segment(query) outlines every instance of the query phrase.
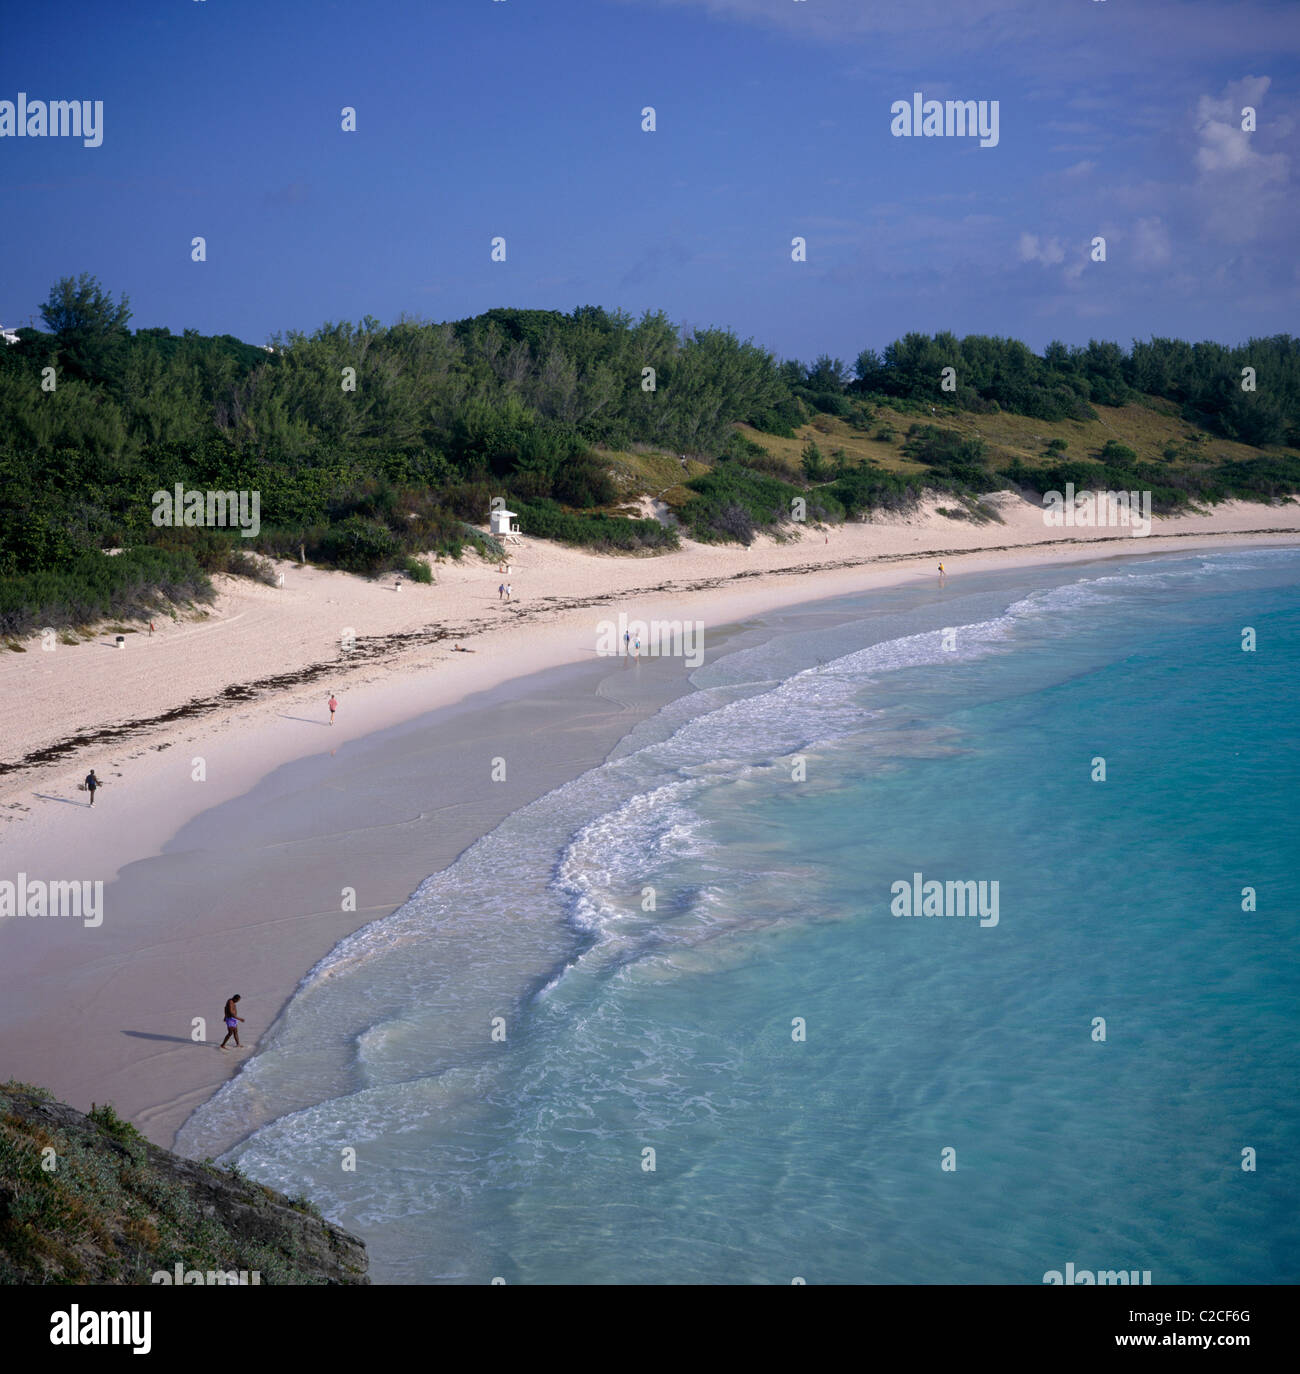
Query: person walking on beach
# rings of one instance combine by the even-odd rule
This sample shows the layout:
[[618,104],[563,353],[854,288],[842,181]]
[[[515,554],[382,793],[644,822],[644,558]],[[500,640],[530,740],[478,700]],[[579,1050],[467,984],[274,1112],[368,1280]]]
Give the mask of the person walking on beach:
[[84,785],[90,796],[90,806],[93,807],[95,800],[95,795],[96,791],[101,784],[92,767],[86,778]]
[[504,600],[506,589],[504,582],[499,585],[499,601]]
[[512,598],[512,584],[507,583],[505,587],[505,598],[508,603]]
[[332,693],[328,702],[328,707],[330,714],[330,719],[329,723],[332,727],[334,723],[334,718],[338,702]]
[[236,1004],[241,1000],[240,995],[234,995],[225,1003],[224,1020],[228,1032],[218,1048],[225,1050],[227,1042],[233,1037],[236,1048],[242,1048],[238,1034],[237,1026],[244,1019],[237,1016]]
[[945,581],[946,575],[943,563],[941,561],[938,566],[939,576],[941,585]]
[[630,651],[630,631],[625,630],[624,638],[625,652],[625,657]]

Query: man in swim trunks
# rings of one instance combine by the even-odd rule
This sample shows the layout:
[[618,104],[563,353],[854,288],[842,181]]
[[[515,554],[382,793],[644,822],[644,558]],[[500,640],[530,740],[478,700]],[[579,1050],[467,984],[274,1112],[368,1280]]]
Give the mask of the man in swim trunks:
[[237,1048],[241,1048],[237,1029],[238,1023],[244,1020],[236,1015],[236,1004],[241,1000],[239,995],[234,995],[225,1003],[224,1016],[227,1033],[219,1048],[225,1050],[227,1042],[233,1037]]
[[92,768],[86,777],[84,785],[90,796],[90,805],[93,807],[95,799],[95,794],[100,782]]
[[331,694],[328,703],[328,707],[330,714],[330,725],[333,726],[335,712],[337,708],[337,702],[335,697]]

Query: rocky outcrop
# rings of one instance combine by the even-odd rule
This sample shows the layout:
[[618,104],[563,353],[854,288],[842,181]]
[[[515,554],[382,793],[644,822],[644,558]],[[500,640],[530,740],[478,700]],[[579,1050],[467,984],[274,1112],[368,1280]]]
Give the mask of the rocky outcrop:
[[213,1163],[192,1161],[152,1144],[107,1106],[85,1115],[28,1085],[0,1084],[0,1283],[151,1284],[163,1273],[172,1283],[367,1284],[368,1257],[362,1240],[324,1220],[311,1202],[286,1196]]

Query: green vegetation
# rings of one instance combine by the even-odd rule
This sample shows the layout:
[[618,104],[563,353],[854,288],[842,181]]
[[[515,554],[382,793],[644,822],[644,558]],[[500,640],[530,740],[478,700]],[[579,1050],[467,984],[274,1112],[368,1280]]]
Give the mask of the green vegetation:
[[97,1105],[93,1103],[87,1118],[102,1128],[106,1132],[120,1141],[143,1142],[144,1138],[135,1126],[118,1116],[112,1104]]
[[520,526],[527,534],[602,550],[627,552],[674,548],[680,543],[677,534],[653,519],[630,519],[599,512],[589,514],[569,512],[553,501],[540,499],[534,502],[517,502]]
[[1052,490],[1064,492],[1067,483],[1073,483],[1076,490],[1152,491],[1152,512],[1165,515],[1196,505],[1211,504],[1231,499],[1260,501],[1286,498],[1300,489],[1300,459],[1291,456],[1276,458],[1268,456],[1244,462],[1231,461],[1212,468],[1171,469],[1148,463],[1102,463],[1077,460],[1030,468],[1015,462],[1003,472],[1008,481],[1040,494]]
[[926,484],[948,490],[976,492],[986,492],[998,489],[1005,483],[990,472],[986,461],[987,447],[981,437],[964,437],[957,432],[928,425],[911,425],[903,447],[905,454],[926,465],[936,480]]
[[830,488],[824,487],[809,491],[791,483],[730,461],[686,483],[691,496],[678,513],[693,537],[704,542],[736,541],[748,545],[759,531],[779,536],[792,517],[796,498],[806,501],[806,519],[811,522],[844,519],[844,509]]
[[825,460],[817,444],[810,439],[805,446],[802,458],[802,471],[809,482],[819,482],[824,478],[826,471],[826,465]]
[[[660,313],[640,318],[584,307],[572,312],[498,310],[450,325],[404,319],[387,329],[371,319],[278,338],[269,352],[228,337],[175,336],[165,329],[127,330],[130,309],[85,275],[56,284],[42,311],[48,331],[20,330],[18,342],[0,353],[0,580],[52,574],[37,583],[14,583],[4,601],[11,629],[144,612],[174,589],[190,600],[206,594],[206,572],[256,570],[232,551],[298,557],[366,575],[401,568],[418,552],[458,557],[469,543],[491,550],[465,523],[483,521],[493,494],[530,513],[531,532],[617,550],[670,547],[676,536],[643,523],[624,530],[604,511],[621,497],[595,450],[644,443],[676,450],[721,452],[732,439],[734,421],[774,417],[787,426],[804,420],[767,353],[721,329],[682,334]],[[235,531],[156,527],[152,494],[186,489],[259,492],[261,531],[251,540]],[[160,576],[152,583],[105,570],[101,550],[153,546],[193,553],[202,575],[182,588],[184,561],[151,563]],[[646,367],[655,369],[654,391],[641,389]],[[41,388],[51,368],[56,390]]]
[[[45,330],[22,329],[0,359],[0,636],[137,617],[208,598],[213,572],[272,579],[263,556],[298,558],[368,576],[403,569],[420,582],[419,555],[501,554],[479,530],[493,496],[504,496],[528,534],[629,554],[675,547],[675,530],[626,516],[628,495],[656,494],[700,537],[747,539],[788,522],[792,493],[805,495],[810,520],[904,507],[926,485],[967,499],[993,489],[1045,456],[1050,466],[1067,450],[1098,455],[1103,469],[1131,476],[1158,460],[1166,500],[1214,500],[1219,492],[1259,497],[1299,489],[1296,455],[1277,450],[1300,444],[1300,342],[1283,335],[1234,347],[1179,342],[1052,344],[1040,356],[1013,339],[914,333],[855,360],[783,361],[722,329],[682,332],[661,313],[497,309],[461,322],[334,323],[276,338],[269,349],[189,330],[129,329],[130,305],[85,274],[56,283],[42,309]],[[261,528],[253,539],[228,529],[154,525],[153,493],[185,489],[259,493]],[[1241,390],[1245,368],[1253,369],[1255,391]]]
[[0,1085],[0,1284],[150,1283],[152,1274],[161,1270],[258,1271],[261,1284],[364,1283],[364,1252],[358,1243],[322,1223],[319,1211],[305,1197],[291,1200],[208,1161],[201,1165],[156,1148],[107,1104],[84,1116],[56,1102],[42,1089],[12,1081]]
[[191,553],[141,545],[111,557],[92,551],[82,552],[55,570],[0,577],[0,633],[11,635],[31,634],[47,625],[80,625],[106,617],[146,618],[171,604],[210,601],[211,586]]
[[[1300,444],[1300,341],[1284,335],[1252,340],[1238,347],[1155,338],[1145,343],[1135,341],[1128,354],[1117,344],[1092,340],[1084,349],[1051,342],[1040,357],[1016,340],[974,335],[959,339],[947,332],[930,336],[912,332],[887,347],[882,355],[867,349],[856,360],[857,389],[868,395],[952,404],[960,410],[977,413],[1006,410],[1047,420],[1095,418],[1094,405],[1118,406],[1143,396],[1164,398],[1175,405],[1186,420],[1219,435],[1253,445]],[[954,368],[956,391],[945,393],[940,389],[943,369]],[[1253,369],[1255,391],[1244,391],[1245,369]]]
[[925,487],[935,485],[934,481],[924,482],[913,476],[859,469],[835,481],[830,490],[848,517],[909,512],[915,508]]

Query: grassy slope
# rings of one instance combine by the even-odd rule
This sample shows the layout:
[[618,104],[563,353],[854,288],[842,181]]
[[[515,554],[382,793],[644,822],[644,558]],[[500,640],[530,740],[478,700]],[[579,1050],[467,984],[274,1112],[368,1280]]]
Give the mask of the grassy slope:
[[[933,416],[911,415],[878,408],[869,434],[853,429],[842,420],[823,415],[800,429],[796,439],[781,439],[741,426],[742,433],[788,463],[796,473],[804,443],[812,437],[828,459],[832,450],[843,447],[853,460],[876,462],[882,468],[902,472],[923,472],[924,467],[902,456],[901,445],[911,423],[925,423],[985,439],[993,468],[1001,470],[1018,458],[1028,466],[1047,461],[1046,443],[1059,437],[1069,444],[1063,456],[1073,459],[1095,459],[1106,442],[1113,438],[1135,450],[1139,460],[1166,464],[1174,469],[1182,466],[1258,457],[1262,452],[1297,453],[1294,449],[1261,450],[1210,435],[1182,420],[1166,402],[1154,401],[1117,407],[1096,407],[1098,420],[1083,422],[1069,420],[1053,422],[1006,413],[998,414],[942,413]],[[874,434],[886,424],[896,430],[893,442],[875,440]],[[1173,461],[1163,458],[1165,448],[1171,445],[1181,450]]]
[[[740,424],[735,428],[786,466],[791,481],[802,483],[800,461],[805,442],[814,439],[829,464],[833,450],[841,448],[849,455],[850,467],[866,465],[901,474],[923,474],[929,469],[903,455],[902,447],[909,425],[923,423],[985,439],[991,467],[1001,472],[1017,460],[1028,466],[1065,460],[1095,461],[1107,440],[1115,439],[1136,451],[1138,462],[1149,461],[1172,470],[1259,457],[1263,453],[1300,455],[1296,449],[1262,450],[1211,435],[1182,420],[1172,404],[1155,398],[1119,407],[1097,407],[1097,420],[1049,422],[1019,415],[940,412],[932,416],[877,408],[869,431],[856,430],[840,419],[821,414],[799,429],[795,438],[780,438]],[[683,479],[707,471],[709,466],[690,459],[684,472],[676,453],[601,452],[629,500],[647,492],[664,500],[670,508],[679,508],[692,494],[682,485]],[[1047,443],[1055,438],[1067,441],[1065,453],[1048,455]],[[875,436],[885,426],[894,429],[893,440],[880,440]],[[1172,459],[1163,456],[1170,446],[1178,451]]]
[[261,1284],[367,1283],[362,1243],[325,1222],[310,1203],[285,1197],[232,1171],[188,1160],[154,1146],[107,1107],[86,1116],[51,1100],[42,1090],[11,1082],[0,1084],[0,1284],[150,1283],[152,1274],[181,1262],[187,1271],[258,1271]]
[[[689,458],[684,470],[676,453],[645,451],[616,451],[600,450],[599,456],[613,474],[616,483],[629,502],[644,494],[663,500],[671,509],[679,508],[692,494],[682,483],[709,470],[711,466]],[[610,512],[635,513],[629,506],[610,507]]]

